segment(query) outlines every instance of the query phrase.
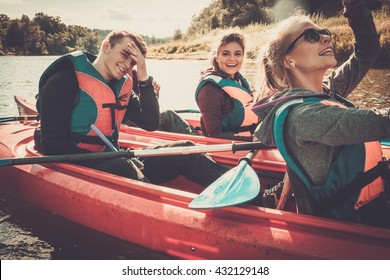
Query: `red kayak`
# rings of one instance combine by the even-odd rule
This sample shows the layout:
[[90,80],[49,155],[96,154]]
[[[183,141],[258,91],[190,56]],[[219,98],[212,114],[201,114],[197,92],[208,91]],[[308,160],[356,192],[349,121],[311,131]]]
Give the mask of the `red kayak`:
[[[57,163],[14,165],[0,167],[1,187],[38,206],[72,221],[123,240],[144,246],[156,251],[162,251],[181,259],[390,259],[390,230],[322,218],[295,213],[294,209],[290,212],[242,204],[238,206],[206,210],[192,209],[187,206],[203,188],[181,177],[162,186],[145,183],[109,174],[73,164]],[[0,162],[6,158],[40,157],[33,145],[34,123],[9,122],[0,126]],[[146,137],[151,139],[149,143],[160,144],[165,141],[148,135],[131,137],[123,130],[121,137],[121,145],[134,148],[146,145],[141,142]],[[272,184],[278,182],[266,173],[260,175],[261,185],[263,189],[266,181]],[[221,152],[219,158],[236,163],[227,156],[230,152]],[[259,162],[259,167],[271,169],[272,164]],[[390,155],[390,149],[384,149],[386,156]],[[264,155],[264,162],[271,161]],[[273,169],[273,174],[279,173]],[[213,156],[218,157],[219,152]]]
[[20,116],[31,115],[36,115],[37,113],[35,106],[35,104],[31,98],[25,98],[21,96],[14,96],[15,102],[16,102],[19,113]]

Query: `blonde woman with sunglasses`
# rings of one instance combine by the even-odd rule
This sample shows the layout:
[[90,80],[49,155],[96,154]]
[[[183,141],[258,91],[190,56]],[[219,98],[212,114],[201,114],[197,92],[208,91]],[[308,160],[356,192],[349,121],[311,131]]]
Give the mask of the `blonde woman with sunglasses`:
[[271,36],[259,53],[258,96],[259,101],[252,108],[262,120],[254,135],[267,145],[277,146],[286,161],[288,174],[291,181],[299,212],[355,222],[390,228],[390,217],[389,192],[385,179],[389,180],[388,162],[382,160],[382,152],[379,140],[390,137],[390,108],[378,110],[358,109],[345,99],[362,79],[375,62],[380,51],[379,37],[376,30],[371,13],[363,0],[343,0],[344,12],[355,37],[354,51],[348,60],[326,77],[327,71],[335,67],[337,63],[335,58],[331,32],[318,26],[307,17],[302,15],[295,15],[279,23],[271,32]]

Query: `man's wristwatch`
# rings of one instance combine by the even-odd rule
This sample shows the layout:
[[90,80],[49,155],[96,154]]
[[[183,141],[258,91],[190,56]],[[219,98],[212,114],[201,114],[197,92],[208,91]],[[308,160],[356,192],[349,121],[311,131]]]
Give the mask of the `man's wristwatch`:
[[141,87],[153,85],[153,77],[151,76],[149,76],[147,80],[143,81],[138,81],[138,85]]

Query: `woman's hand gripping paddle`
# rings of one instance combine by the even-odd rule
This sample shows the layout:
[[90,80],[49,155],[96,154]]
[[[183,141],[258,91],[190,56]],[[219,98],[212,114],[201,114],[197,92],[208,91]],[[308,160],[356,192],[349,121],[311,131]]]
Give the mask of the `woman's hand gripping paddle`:
[[251,151],[244,157],[240,159],[238,165],[224,174],[209,186],[201,193],[189,204],[189,208],[205,209],[214,208],[220,208],[244,203],[256,197],[260,190],[260,182],[257,175],[250,165],[252,159],[256,152]]

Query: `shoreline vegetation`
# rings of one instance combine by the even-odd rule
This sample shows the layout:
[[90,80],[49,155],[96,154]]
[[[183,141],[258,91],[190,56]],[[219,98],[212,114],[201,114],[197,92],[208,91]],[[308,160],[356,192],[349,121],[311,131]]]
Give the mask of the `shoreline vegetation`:
[[[209,54],[211,45],[214,39],[219,33],[224,32],[229,29],[215,29],[203,34],[197,34],[177,40],[173,40],[166,43],[149,45],[147,57],[151,59],[172,60],[170,59],[204,60],[209,59]],[[334,17],[327,18],[316,14],[309,17],[320,26],[326,26],[332,33],[336,39],[335,50],[335,55],[340,64],[344,62],[352,52],[354,43],[352,31],[349,26],[346,18],[341,15]],[[373,12],[374,19],[378,33],[380,34],[380,41],[382,49],[381,53],[374,68],[390,68],[390,10],[382,8],[383,9]],[[242,28],[232,28],[232,30],[239,30],[246,36],[247,44],[246,57],[251,60],[255,60],[258,49],[262,44],[268,29],[270,29],[274,24],[252,24]]]
[[[54,17],[38,12],[32,20],[23,14],[22,19],[10,19],[6,14],[0,14],[0,56],[21,55],[60,55],[77,50],[82,50],[97,54],[99,50],[100,42],[111,30],[91,30],[85,27],[74,25],[67,26],[61,22],[60,17]],[[205,23],[209,22],[211,13],[208,9],[217,9],[216,5],[221,1],[215,1],[198,16],[194,18],[189,30],[184,34],[180,30],[176,30],[172,37],[160,38],[142,36],[148,46],[147,58],[153,59],[168,60],[176,59],[181,60],[204,60],[209,59],[211,45],[218,34],[230,30],[237,30],[243,33],[247,40],[246,59],[255,61],[259,47],[264,43],[267,31],[276,23],[253,23],[240,27],[225,27],[213,28]],[[343,63],[353,51],[354,43],[354,38],[346,18],[340,13],[334,16],[325,16],[321,13],[310,14],[311,19],[320,26],[326,26],[333,34],[335,45],[335,55],[338,62]],[[390,6],[383,6],[379,9],[372,11],[377,30],[380,35],[381,51],[374,68],[390,69]]]

